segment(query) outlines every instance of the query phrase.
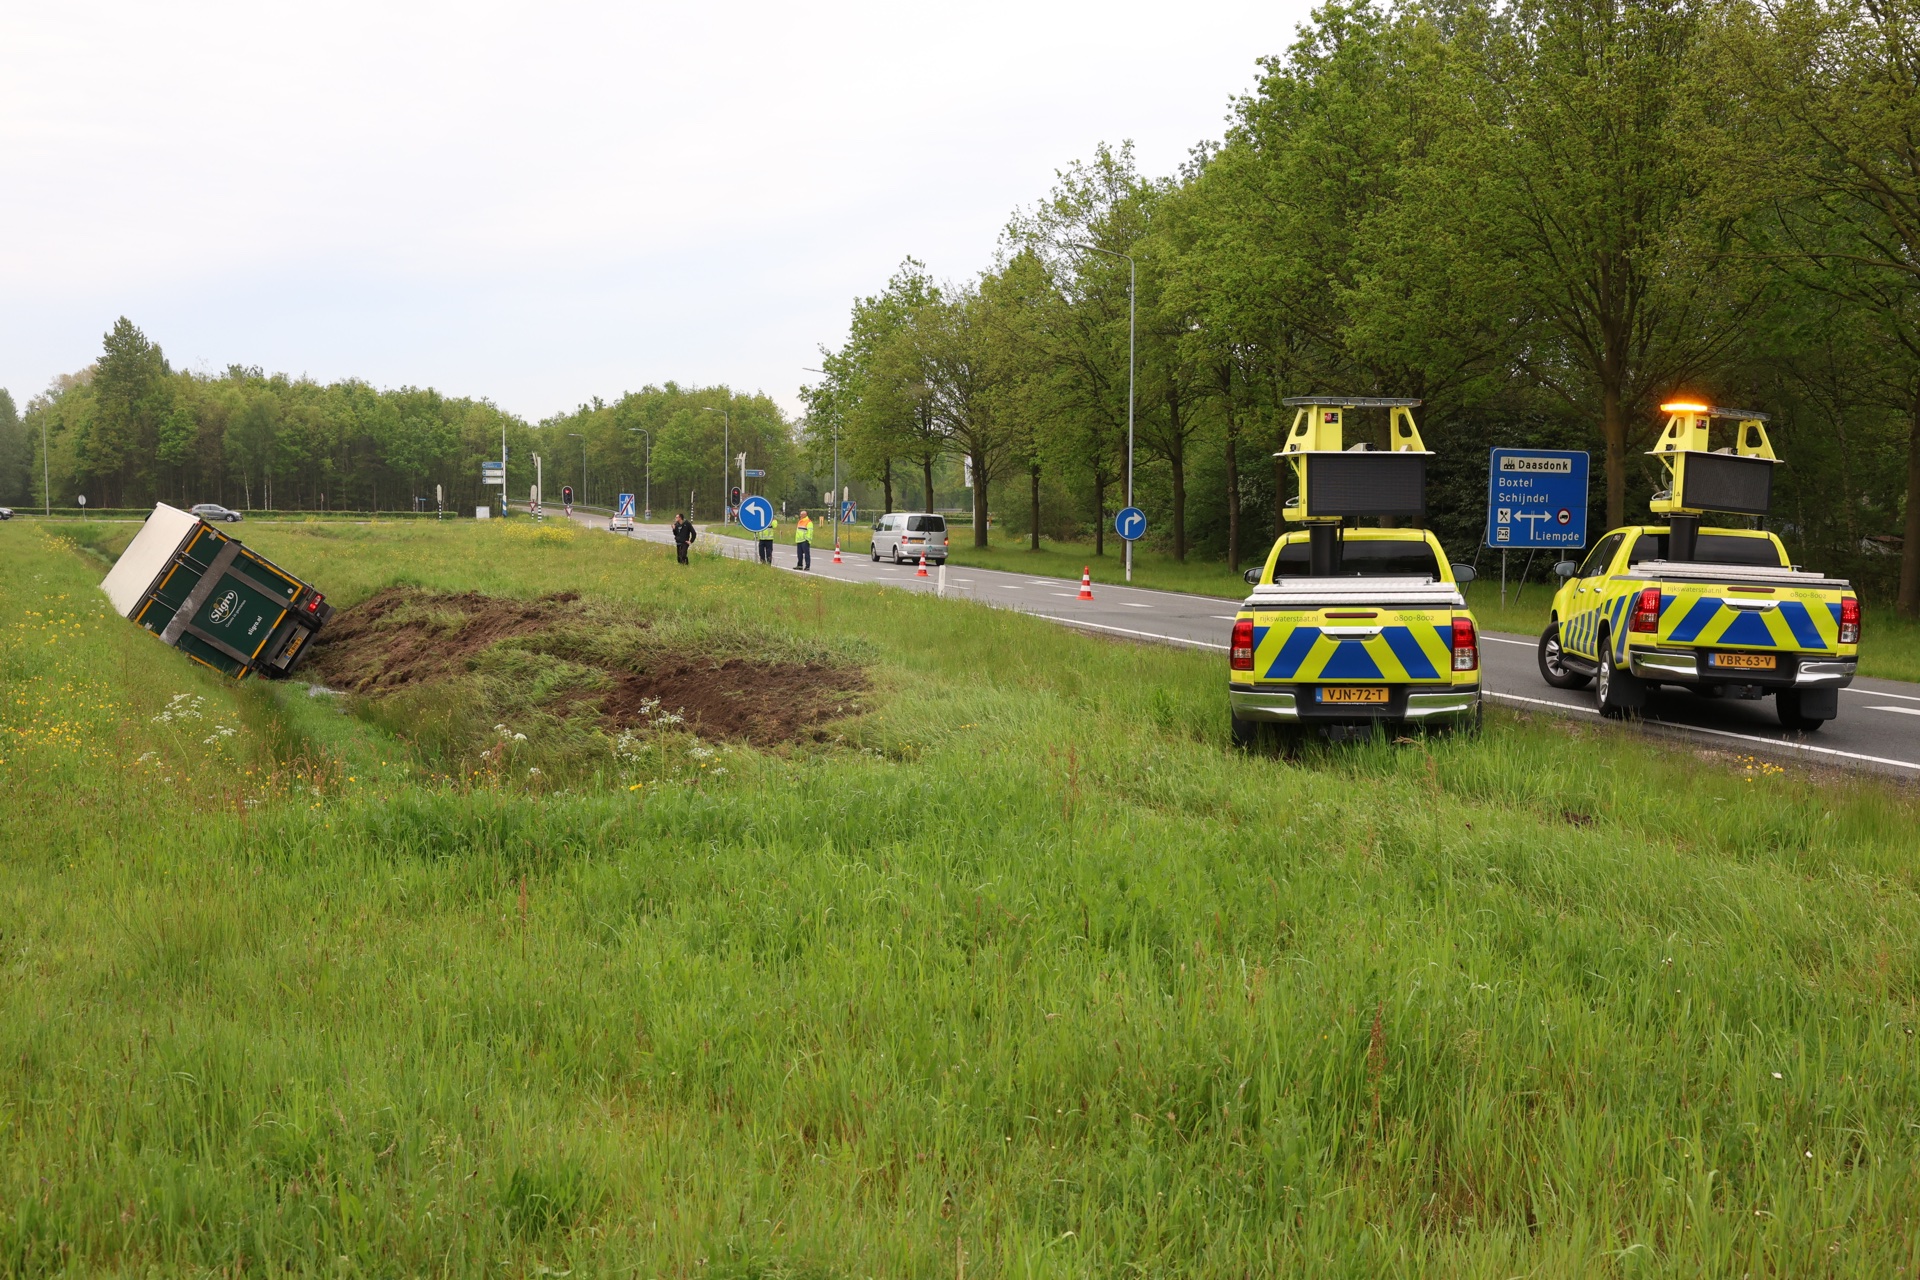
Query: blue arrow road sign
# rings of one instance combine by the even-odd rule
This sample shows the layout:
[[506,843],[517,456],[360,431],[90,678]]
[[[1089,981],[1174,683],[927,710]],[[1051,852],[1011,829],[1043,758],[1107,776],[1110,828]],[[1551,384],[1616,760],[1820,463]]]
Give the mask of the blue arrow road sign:
[[1129,506],[1117,513],[1114,522],[1115,532],[1125,541],[1134,541],[1143,536],[1147,528],[1147,520],[1144,514],[1137,508]]
[[744,476],[748,478],[765,478],[766,472],[762,469],[745,469]]
[[760,496],[753,496],[744,500],[739,509],[739,519],[742,527],[751,532],[765,531],[772,524],[774,513],[770,500]]
[[1491,450],[1486,545],[1498,549],[1533,548],[1579,548],[1585,546],[1590,456],[1584,452],[1495,448]]

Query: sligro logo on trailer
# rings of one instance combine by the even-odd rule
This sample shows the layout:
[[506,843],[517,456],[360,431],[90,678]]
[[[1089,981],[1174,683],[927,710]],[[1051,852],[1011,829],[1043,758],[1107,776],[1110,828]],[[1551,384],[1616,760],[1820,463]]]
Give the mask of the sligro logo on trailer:
[[212,606],[209,612],[209,621],[211,625],[220,626],[231,620],[238,609],[240,602],[240,596],[236,590],[228,589]]

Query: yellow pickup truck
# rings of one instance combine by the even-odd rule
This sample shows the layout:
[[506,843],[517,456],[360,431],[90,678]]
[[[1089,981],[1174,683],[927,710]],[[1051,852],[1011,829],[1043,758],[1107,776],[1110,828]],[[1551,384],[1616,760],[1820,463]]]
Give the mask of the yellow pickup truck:
[[[1613,530],[1600,540],[1582,563],[1563,562],[1555,569],[1563,579],[1538,645],[1539,670],[1549,684],[1563,689],[1592,685],[1600,713],[1616,717],[1641,709],[1651,688],[1671,684],[1707,697],[1775,698],[1778,718],[1789,730],[1812,731],[1838,714],[1838,692],[1855,677],[1861,622],[1860,602],[1848,582],[1798,569],[1777,537],[1765,530],[1701,526],[1707,512],[1764,517],[1771,508],[1773,473],[1782,464],[1771,447],[1764,413],[1680,399],[1660,407],[1669,416],[1650,453],[1665,471],[1668,484],[1648,500],[1656,523]],[[1713,449],[1715,432],[1731,439]]]
[[1582,563],[1559,566],[1563,579],[1537,649],[1540,672],[1549,685],[1562,688],[1593,687],[1597,707],[1604,715],[1617,716],[1643,708],[1650,687],[1679,686],[1708,697],[1774,697],[1782,726],[1810,732],[1838,713],[1838,694],[1855,676],[1860,632],[1860,600],[1847,582],[1795,569],[1778,537],[1765,531],[1702,527],[1692,531],[1692,553],[1680,561],[1670,558],[1671,526],[1651,525],[1613,530],[1600,540]]
[[1436,537],[1422,529],[1340,529],[1332,564],[1311,565],[1309,530],[1294,531],[1279,538],[1236,617],[1231,634],[1229,692],[1233,740],[1242,746],[1254,743],[1264,723],[1310,727],[1386,723],[1476,727],[1482,714],[1477,626],[1460,592],[1458,577],[1472,577],[1467,566],[1450,566]]

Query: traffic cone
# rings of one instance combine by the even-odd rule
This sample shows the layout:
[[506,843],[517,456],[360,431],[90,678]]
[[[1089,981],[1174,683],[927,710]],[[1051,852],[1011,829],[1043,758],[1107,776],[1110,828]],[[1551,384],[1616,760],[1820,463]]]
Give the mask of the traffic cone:
[[1083,579],[1078,596],[1078,600],[1090,601],[1094,599],[1091,588],[1090,567],[1083,567]]
[[915,575],[916,577],[925,578],[929,577],[926,567],[926,560],[923,553],[919,560],[919,564]]
[[842,564],[841,549],[838,543],[836,543],[833,552],[832,563],[836,565]]

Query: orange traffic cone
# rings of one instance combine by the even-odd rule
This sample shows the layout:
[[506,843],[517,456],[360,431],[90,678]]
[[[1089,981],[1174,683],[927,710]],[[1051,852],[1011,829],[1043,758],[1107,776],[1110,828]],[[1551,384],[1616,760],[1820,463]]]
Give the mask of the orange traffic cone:
[[1083,566],[1083,579],[1078,596],[1078,600],[1090,601],[1094,598],[1091,589],[1090,568]]
[[927,578],[926,560],[924,554],[920,557],[918,567],[915,576],[922,578]]
[[836,543],[833,552],[832,563],[836,565],[843,564],[840,545]]

